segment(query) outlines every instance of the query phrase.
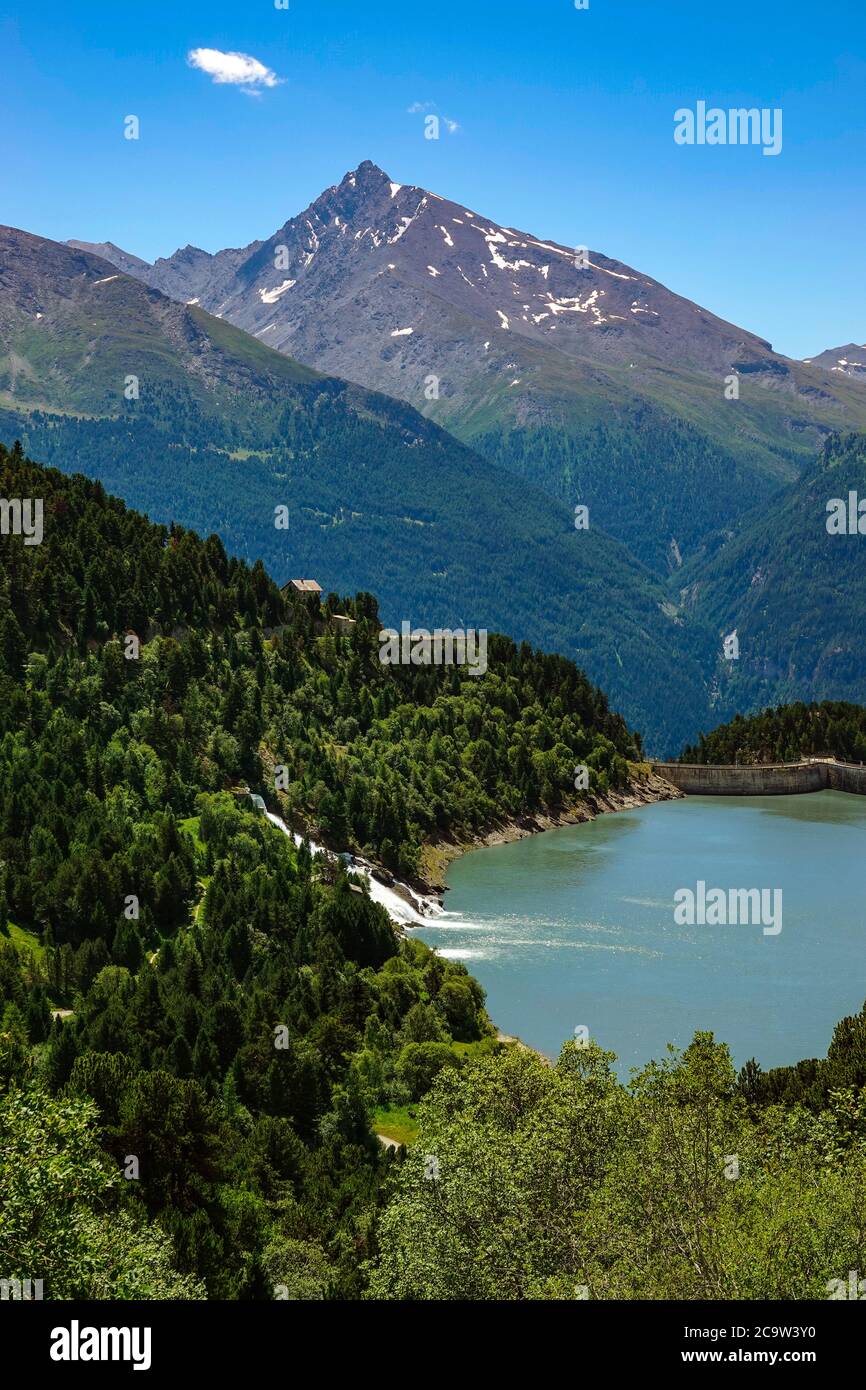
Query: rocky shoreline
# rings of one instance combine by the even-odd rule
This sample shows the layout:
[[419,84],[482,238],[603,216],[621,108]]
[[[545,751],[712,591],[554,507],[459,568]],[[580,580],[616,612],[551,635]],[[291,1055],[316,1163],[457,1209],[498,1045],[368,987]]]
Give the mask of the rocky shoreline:
[[[422,851],[422,874],[403,882],[383,866],[359,856],[344,853],[338,856],[328,849],[324,853],[343,859],[347,866],[366,877],[372,896],[384,906],[399,930],[421,926],[443,912],[448,865],[464,854],[474,849],[512,842],[549,829],[588,822],[600,815],[630,809],[658,801],[682,798],[685,794],[646,764],[632,765],[633,774],[625,789],[609,791],[605,796],[588,796],[560,809],[554,814],[535,813],[502,822],[463,840],[448,836],[425,845]],[[301,840],[300,832],[292,832],[280,817],[268,811],[263,800],[254,796],[253,800],[270,820],[297,843]],[[309,840],[314,853],[325,847]],[[251,795],[247,787],[243,794]]]
[[542,813],[529,814],[500,824],[463,840],[445,836],[425,846],[423,876],[413,881],[412,888],[424,897],[436,897],[441,904],[443,893],[447,892],[446,878],[448,866],[463,854],[475,849],[512,842],[550,829],[588,822],[600,815],[631,809],[655,802],[681,798],[686,794],[646,765],[641,765],[625,789],[613,789],[603,796],[584,798],[550,816]]

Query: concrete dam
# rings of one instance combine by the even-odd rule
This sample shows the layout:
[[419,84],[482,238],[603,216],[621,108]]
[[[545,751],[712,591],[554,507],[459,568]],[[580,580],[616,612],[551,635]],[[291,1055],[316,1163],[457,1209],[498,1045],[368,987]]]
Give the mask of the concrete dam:
[[705,795],[789,795],[832,789],[866,796],[866,765],[840,763],[833,759],[808,759],[799,762],[776,764],[709,765],[653,762],[653,770],[686,794]]

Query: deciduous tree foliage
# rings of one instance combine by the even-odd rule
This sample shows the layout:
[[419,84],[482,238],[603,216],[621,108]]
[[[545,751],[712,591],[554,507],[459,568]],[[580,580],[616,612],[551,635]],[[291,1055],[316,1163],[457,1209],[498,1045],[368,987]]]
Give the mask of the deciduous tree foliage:
[[390,1299],[826,1299],[830,1280],[843,1280],[866,1260],[866,1134],[862,1089],[841,1091],[821,1115],[777,1105],[753,1114],[737,1091],[728,1049],[699,1033],[689,1048],[650,1065],[627,1087],[615,1080],[608,1053],[567,1043],[555,1068],[526,1050],[479,1060],[463,1071],[443,1070],[419,1109],[419,1140],[393,1177],[393,1194],[379,1225],[379,1256],[369,1267],[369,1297]]
[[44,1296],[59,1299],[197,1299],[206,1297],[201,1282],[175,1270],[171,1240],[160,1228],[120,1208],[112,1200],[123,1180],[99,1146],[96,1122],[97,1108],[90,1100],[52,1097],[37,1084],[23,1089],[13,1082],[0,1103],[0,1268],[5,1279],[42,1279]]

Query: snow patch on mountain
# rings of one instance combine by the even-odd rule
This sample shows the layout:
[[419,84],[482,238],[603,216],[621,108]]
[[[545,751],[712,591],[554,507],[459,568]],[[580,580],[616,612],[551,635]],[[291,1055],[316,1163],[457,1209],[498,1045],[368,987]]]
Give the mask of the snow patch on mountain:
[[639,277],[612,271],[600,266],[588,260],[588,265],[595,269],[600,271],[614,278],[628,281],[631,280],[637,280]]
[[262,303],[269,304],[275,303],[286,291],[294,286],[298,282],[293,279],[286,279],[281,285],[271,290],[259,289],[259,296]]

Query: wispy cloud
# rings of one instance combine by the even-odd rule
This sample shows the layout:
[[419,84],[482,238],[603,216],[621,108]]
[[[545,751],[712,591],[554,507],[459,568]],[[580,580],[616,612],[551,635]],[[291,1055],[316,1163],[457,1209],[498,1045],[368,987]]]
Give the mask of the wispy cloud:
[[189,51],[187,58],[189,65],[209,75],[214,83],[236,85],[250,95],[260,95],[263,88],[272,88],[285,81],[272,70],[250,55],[237,52],[225,52],[210,48],[196,48]]
[[[407,109],[407,114],[422,114],[436,109],[437,103],[430,101],[415,101]],[[443,115],[439,118],[443,122],[449,134],[456,134],[461,128],[460,124],[455,120]]]

